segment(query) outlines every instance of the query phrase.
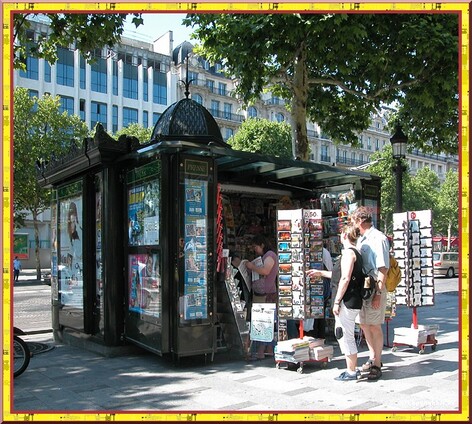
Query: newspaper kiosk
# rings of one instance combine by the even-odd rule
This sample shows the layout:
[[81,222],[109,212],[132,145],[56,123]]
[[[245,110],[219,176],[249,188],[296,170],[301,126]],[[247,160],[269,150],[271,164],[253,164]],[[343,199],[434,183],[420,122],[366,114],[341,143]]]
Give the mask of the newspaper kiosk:
[[222,348],[241,348],[247,330],[238,289],[231,290],[229,252],[246,250],[246,235],[251,235],[252,225],[269,233],[276,228],[276,209],[282,201],[307,202],[323,193],[330,193],[335,197],[338,192],[351,189],[362,204],[369,204],[378,212],[380,193],[380,178],[369,174],[320,164],[285,159],[233,150],[223,141],[218,125],[206,109],[195,101],[186,98],[170,106],[157,121],[150,143],[141,146],[133,137],[122,136],[116,141],[99,125],[93,139],[87,139],[81,148],[42,167],[38,176],[41,186],[53,188],[52,213],[52,274],[51,278],[54,334],[56,338],[75,341],[108,354],[131,343],[161,355],[169,354],[175,357],[213,354]]

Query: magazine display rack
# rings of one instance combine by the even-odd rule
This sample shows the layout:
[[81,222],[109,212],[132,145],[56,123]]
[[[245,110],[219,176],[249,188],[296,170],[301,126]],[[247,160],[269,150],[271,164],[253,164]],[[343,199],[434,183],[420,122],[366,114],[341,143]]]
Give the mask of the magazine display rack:
[[412,308],[412,322],[411,327],[395,328],[392,351],[396,351],[399,346],[419,347],[419,354],[424,353],[426,345],[432,345],[432,351],[436,350],[437,341],[436,336],[439,326],[437,325],[422,326],[418,325],[417,307],[434,306],[434,284],[432,250],[432,234],[431,209],[422,211],[413,211],[393,214],[394,237],[393,244],[394,255],[402,271],[402,280],[396,289],[396,305],[404,304]]

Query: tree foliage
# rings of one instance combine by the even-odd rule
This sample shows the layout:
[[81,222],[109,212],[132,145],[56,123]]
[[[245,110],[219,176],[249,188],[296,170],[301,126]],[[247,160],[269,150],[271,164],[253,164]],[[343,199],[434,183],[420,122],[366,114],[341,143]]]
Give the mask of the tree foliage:
[[423,210],[432,210],[433,217],[438,215],[438,197],[440,185],[440,180],[436,173],[432,171],[429,167],[426,166],[419,169],[416,174],[412,177],[405,193],[404,210],[410,211]]
[[14,91],[13,140],[14,149],[13,162],[13,183],[14,189],[13,204],[14,214],[18,215],[25,211],[32,213],[35,230],[38,278],[40,278],[39,249],[39,236],[37,224],[38,215],[50,206],[50,192],[40,187],[37,178],[37,161],[47,161],[53,156],[59,157],[68,151],[72,145],[80,145],[88,133],[88,129],[78,116],[72,116],[60,111],[60,98],[47,95],[41,98],[30,97],[27,89],[18,87]]
[[141,124],[133,123],[128,126],[117,131],[113,136],[117,139],[122,135],[134,136],[139,140],[140,144],[148,143],[151,139],[153,128],[144,128]]
[[[52,64],[58,60],[57,51],[58,47],[68,48],[71,44],[75,46],[87,60],[93,60],[94,50],[108,46],[112,47],[120,42],[127,14],[73,13],[66,14],[60,13],[48,13],[44,14],[30,13],[16,13],[14,17],[14,58],[13,62],[14,68],[25,69],[25,61],[27,56],[31,56],[45,59]],[[49,20],[50,32],[47,36],[40,36],[37,41],[31,39],[31,35],[28,31],[31,27],[30,19],[39,15]],[[134,13],[132,21],[137,28],[143,21],[141,13]]]
[[450,235],[458,234],[459,226],[459,183],[458,172],[451,170],[449,170],[446,175],[445,181],[441,186],[438,195],[438,205],[439,211],[435,217],[435,231],[440,234],[447,234],[450,240]]
[[[380,221],[379,228],[386,233],[392,233],[393,215],[395,210],[396,198],[396,181],[394,171],[395,161],[392,155],[392,147],[389,143],[380,151],[375,152],[371,157],[371,164],[365,171],[377,175],[381,178]],[[403,174],[403,185],[405,199],[411,177],[408,171],[407,163],[403,161],[405,171]]]
[[[451,170],[446,175],[445,181],[441,184],[438,175],[428,167],[423,167],[414,175],[410,175],[406,162],[402,162],[406,169],[402,175],[403,187],[403,211],[432,210],[434,234],[446,234],[450,236],[458,233],[458,198],[459,194],[458,179],[458,173]],[[396,191],[394,167],[395,162],[392,156],[392,147],[388,145],[382,150],[372,155],[372,163],[366,171],[381,177],[381,204],[380,227],[385,233],[392,233],[393,214],[395,210]]]
[[194,29],[193,37],[197,40],[196,52],[213,62],[221,61],[229,75],[238,79],[237,94],[248,104],[258,98],[267,87],[289,103],[295,155],[305,160],[309,157],[306,125],[307,119],[317,122],[326,134],[337,143],[357,145],[359,133],[368,128],[372,112],[384,104],[396,103],[398,110],[397,118],[402,123],[412,146],[427,151],[457,153],[458,135],[458,16],[453,14],[296,14],[189,14],[183,22]]
[[253,118],[249,118],[242,123],[237,133],[228,140],[228,144],[232,147],[237,150],[259,153],[286,158],[292,158],[292,153],[290,127],[287,123],[272,122],[265,119]]

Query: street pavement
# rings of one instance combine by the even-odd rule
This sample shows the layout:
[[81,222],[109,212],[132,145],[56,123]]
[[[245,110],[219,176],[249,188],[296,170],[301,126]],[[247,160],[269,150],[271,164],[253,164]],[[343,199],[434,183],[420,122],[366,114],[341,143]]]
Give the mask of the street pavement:
[[[66,416],[74,419],[93,420],[95,414],[129,414],[130,420],[195,420],[209,416],[231,421],[282,420],[288,416],[291,421],[318,420],[351,420],[374,414],[381,420],[440,420],[468,421],[467,387],[460,389],[459,364],[459,296],[457,284],[436,279],[435,306],[418,308],[418,324],[423,325],[439,325],[437,350],[433,350],[431,345],[426,345],[424,354],[420,354],[417,346],[398,345],[396,351],[392,351],[394,328],[411,327],[412,309],[398,305],[396,315],[388,324],[389,339],[383,351],[383,377],[374,383],[366,380],[339,382],[333,379],[345,369],[345,361],[334,338],[326,341],[334,346],[334,356],[329,363],[311,362],[304,365],[303,374],[293,369],[276,369],[273,358],[249,363],[228,353],[217,353],[212,362],[201,357],[182,358],[178,364],[136,347],[125,355],[108,358],[79,347],[54,342],[50,328],[43,328],[44,320],[28,321],[27,313],[22,318],[22,329],[30,334],[24,339],[42,343],[55,348],[33,356],[26,372],[14,380],[10,409],[16,419],[27,419],[23,415],[32,413],[54,417]],[[367,346],[362,342],[359,349],[359,367],[368,357]],[[31,281],[18,282],[15,288],[31,283],[31,287],[43,283]],[[463,374],[468,373],[468,365]],[[468,377],[463,382],[468,384]]]

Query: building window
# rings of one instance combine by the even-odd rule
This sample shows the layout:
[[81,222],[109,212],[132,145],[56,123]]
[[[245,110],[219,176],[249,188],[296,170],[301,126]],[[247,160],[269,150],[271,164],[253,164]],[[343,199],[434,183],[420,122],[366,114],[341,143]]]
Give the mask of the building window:
[[80,69],[80,89],[86,89],[86,65],[85,60],[83,56],[81,56],[79,57]]
[[274,116],[276,117],[276,121],[280,123],[280,122],[284,122],[285,120],[285,118],[283,114],[279,112]]
[[223,83],[220,82],[218,85],[218,94],[224,96],[226,95],[227,84]]
[[138,99],[138,68],[132,64],[124,63],[123,66],[124,70],[123,75],[123,97],[133,99]]
[[203,99],[201,95],[197,94],[193,94],[192,97],[193,100],[201,105],[203,105]]
[[358,139],[360,148],[363,148],[364,147],[363,142],[363,135],[360,135]]
[[113,95],[118,95],[118,62],[114,60],[113,59],[112,66],[112,87]]
[[344,150],[342,152],[342,161],[345,165],[347,162],[347,152],[348,151]]
[[356,154],[355,152],[351,152],[351,161],[354,166],[356,164],[355,160],[356,162]]
[[149,116],[148,111],[143,111],[143,126],[144,128],[148,128],[149,126]]
[[113,105],[112,108],[112,132],[115,133],[118,131],[118,107],[117,105]]
[[166,74],[159,71],[153,70],[153,103],[163,105],[167,105],[167,81]]
[[85,122],[86,108],[85,99],[80,99],[79,102],[79,107],[80,119]]
[[380,148],[380,143],[379,139],[376,139],[375,148],[375,149],[377,152]]
[[45,82],[51,83],[51,67],[48,61],[46,60],[44,60],[44,76]]
[[212,80],[207,80],[206,83],[206,85],[209,91],[212,92],[213,92],[214,88],[214,81]]
[[371,138],[369,135],[367,138],[367,149],[370,150],[371,150],[372,147],[371,142]]
[[361,153],[359,156],[359,160],[360,164],[364,164],[365,163],[364,159],[364,155]]
[[225,136],[224,140],[226,141],[234,135],[234,130],[230,128],[226,128],[225,131]]
[[101,123],[106,130],[107,128],[107,105],[103,103],[95,102],[91,101],[91,129],[94,129],[97,123]]
[[58,60],[56,64],[57,76],[57,84],[60,85],[72,87],[74,86],[74,57],[73,52],[67,49],[62,48],[58,48]]
[[59,109],[61,113],[66,112],[70,115],[74,115],[74,98],[65,96],[60,96],[60,107]]
[[224,118],[230,120],[232,117],[232,104],[228,103],[224,103]]
[[138,123],[138,111],[137,109],[127,108],[123,108],[123,128],[125,128],[134,123]]
[[321,145],[320,156],[320,160],[324,162],[330,162],[329,149],[328,145]]
[[143,101],[148,101],[149,86],[148,79],[148,69],[144,69],[143,72]]
[[196,72],[189,71],[187,75],[188,75],[188,80],[190,83],[191,84],[198,85],[198,75],[200,75]]
[[91,65],[91,90],[95,92],[103,93],[107,93],[107,64],[105,59],[99,58]]
[[40,79],[39,78],[39,62],[38,58],[37,58],[29,56],[26,59],[26,71],[20,70],[20,77],[36,80]]
[[215,100],[212,100],[211,102],[210,113],[215,117],[219,117],[220,102]]
[[159,119],[161,115],[162,114],[154,112],[153,115],[153,127],[156,124]]
[[250,106],[248,109],[248,117],[252,118],[256,118],[258,113],[256,108],[254,106]]
[[39,92],[37,90],[33,90],[32,89],[28,90],[29,97],[31,98],[36,97],[38,98],[39,96]]

